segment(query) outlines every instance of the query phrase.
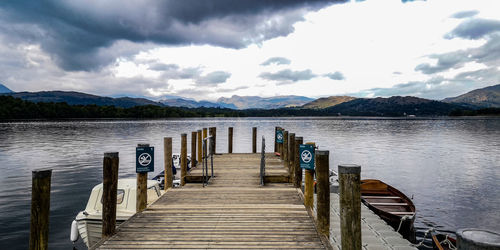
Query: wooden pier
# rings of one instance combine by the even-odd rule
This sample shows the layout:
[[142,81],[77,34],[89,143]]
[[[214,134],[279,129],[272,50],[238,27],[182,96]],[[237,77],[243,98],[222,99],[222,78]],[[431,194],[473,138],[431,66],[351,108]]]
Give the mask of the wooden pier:
[[93,249],[123,249],[127,248],[156,249],[187,249],[191,248],[216,249],[286,248],[291,249],[329,249],[330,245],[327,238],[318,234],[313,218],[304,205],[302,191],[291,184],[289,169],[285,168],[282,161],[273,154],[266,154],[266,186],[260,186],[260,168],[261,154],[216,154],[214,158],[214,178],[209,179],[209,185],[204,187],[201,182],[202,171],[200,166],[194,169],[186,176],[186,184],[180,188],[170,189],[157,201],[119,226],[113,236],[98,243]]

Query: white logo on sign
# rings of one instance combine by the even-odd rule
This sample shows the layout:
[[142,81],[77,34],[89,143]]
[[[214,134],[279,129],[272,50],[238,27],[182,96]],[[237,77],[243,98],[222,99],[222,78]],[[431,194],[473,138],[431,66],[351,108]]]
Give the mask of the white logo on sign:
[[304,150],[301,155],[301,158],[304,163],[309,163],[312,159],[312,155],[310,151],[308,150]]
[[140,165],[143,166],[148,166],[151,162],[151,155],[147,153],[143,153],[139,156],[138,160]]
[[278,133],[277,138],[278,140],[282,140],[283,139],[283,135],[280,133]]

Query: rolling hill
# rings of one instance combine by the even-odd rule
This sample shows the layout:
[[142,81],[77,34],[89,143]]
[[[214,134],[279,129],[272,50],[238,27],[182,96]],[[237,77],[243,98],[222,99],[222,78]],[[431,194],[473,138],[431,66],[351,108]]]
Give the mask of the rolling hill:
[[229,104],[218,103],[207,101],[199,101],[199,102],[194,100],[177,97],[178,98],[172,98],[160,100],[159,102],[167,106],[176,107],[199,108],[197,107],[218,108],[216,107],[227,108],[236,109],[235,105]]
[[355,97],[345,96],[329,96],[331,97],[320,98],[306,104],[302,106],[303,108],[312,109],[321,109],[330,107],[346,102],[356,99]]
[[450,103],[471,105],[474,106],[488,108],[500,108],[500,84],[497,85],[491,86],[479,89],[474,90],[456,97],[447,98],[443,100],[443,102]]
[[231,105],[239,109],[271,109],[289,107],[294,107],[301,106],[305,104],[314,100],[314,99],[302,96],[292,96],[294,95],[286,96],[281,96],[271,97],[265,98],[257,96],[240,96],[234,95],[229,98],[220,97],[216,102],[226,105]]
[[13,91],[8,88],[4,85],[2,84],[0,84],[0,93],[13,93]]
[[463,108],[462,106],[455,104],[451,104],[438,101],[409,96],[404,97],[400,96],[392,96],[394,97],[384,98],[380,97],[376,98],[361,98],[339,104],[335,106],[324,109],[326,113],[357,116],[404,116],[408,115],[425,116],[445,116],[450,114],[452,110]]
[[146,99],[142,98],[136,98],[124,97],[118,98],[104,97],[88,94],[78,92],[64,91],[42,91],[40,92],[26,92],[6,93],[6,95],[10,95],[14,97],[33,102],[65,102],[71,105],[83,105],[94,104],[100,106],[108,106],[112,105],[114,106],[127,108],[136,106],[149,105],[163,106],[163,104]]

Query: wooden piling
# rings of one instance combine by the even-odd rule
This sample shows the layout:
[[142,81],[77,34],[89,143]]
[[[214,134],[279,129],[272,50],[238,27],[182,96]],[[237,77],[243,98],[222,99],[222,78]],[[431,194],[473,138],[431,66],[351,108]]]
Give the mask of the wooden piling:
[[361,233],[361,209],[360,186],[360,177],[361,167],[357,165],[348,164],[350,165],[338,165],[339,183],[339,190],[340,200],[339,199],[340,208],[341,244],[343,250],[358,250],[362,248]]
[[292,183],[293,179],[294,170],[295,152],[295,133],[289,133],[289,141],[288,160],[288,169],[289,177],[289,182]]
[[103,183],[102,206],[102,238],[107,238],[111,236],[115,233],[116,223],[117,190],[118,177],[119,161],[119,152],[110,152],[108,153],[104,153],[103,166]]
[[210,151],[212,154],[216,154],[216,127],[210,127],[209,130],[209,135],[213,138],[209,141],[211,142],[210,144],[212,148],[211,147]]
[[257,127],[253,127],[252,130],[252,153],[257,153]]
[[197,164],[200,163],[202,163],[202,130],[197,130],[197,139],[198,143],[197,148]]
[[44,250],[48,249],[49,223],[50,201],[51,177],[52,170],[48,169],[43,170],[36,170],[32,172],[32,192],[31,209],[30,232],[29,250]]
[[[136,212],[140,212],[144,210],[146,208],[147,204],[147,184],[148,174],[149,173],[146,172],[142,173],[137,173],[137,180],[136,185],[137,189],[136,194]],[[149,144],[138,144],[138,147],[149,147]]]
[[233,127],[229,127],[228,130],[228,152],[229,154],[233,153]]
[[[284,142],[278,144],[278,151],[280,155],[280,159],[282,160],[284,159],[283,148],[283,143]],[[278,130],[282,131],[282,135],[283,135],[284,129],[280,127],[278,127]]]
[[288,134],[289,132],[285,130],[284,132],[283,130],[283,156],[284,166],[287,167],[288,167]]
[[296,188],[301,188],[302,184],[302,168],[300,168],[299,149],[300,145],[303,144],[303,137],[296,137],[295,140],[295,150],[294,156],[295,154],[294,169],[293,181],[295,189]]
[[329,151],[324,151],[316,150],[315,154],[316,156],[316,170],[315,170],[317,181],[316,187],[317,191],[317,217],[318,231],[328,237],[329,237],[330,217],[330,201],[329,168]]
[[458,250],[500,250],[500,233],[485,229],[470,228],[461,229],[457,230],[456,235],[457,237],[456,246]]
[[[307,208],[311,209],[313,208],[314,196],[313,198],[314,192],[314,170],[306,169],[305,170],[305,178],[304,197],[304,204]],[[315,143],[311,142],[309,142],[305,144],[313,145],[313,147],[315,147]]]
[[191,137],[191,168],[195,168],[196,166],[196,142],[197,132],[195,131],[193,131]]
[[203,138],[201,139],[205,139],[207,136],[207,128],[203,128],[203,133],[202,131],[203,135]]
[[181,133],[181,158],[180,160],[181,168],[180,185],[183,186],[186,184],[185,180],[187,173],[187,134],[183,133],[182,135]]
[[173,180],[172,159],[172,138],[170,137],[165,137],[164,140],[164,190],[167,191],[167,189],[172,188],[173,184]]
[[277,135],[278,127],[275,127],[274,140],[274,152],[278,152],[278,145],[276,135]]

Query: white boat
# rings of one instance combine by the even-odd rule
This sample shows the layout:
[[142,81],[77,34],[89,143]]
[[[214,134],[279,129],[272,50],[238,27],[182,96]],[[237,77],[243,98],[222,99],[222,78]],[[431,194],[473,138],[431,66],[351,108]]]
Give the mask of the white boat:
[[[74,242],[78,240],[77,230],[84,243],[89,247],[100,241],[102,232],[102,203],[103,183],[96,185],[92,190],[88,202],[84,211],[79,212],[72,224],[71,231],[71,240]],[[117,196],[116,224],[117,226],[129,218],[136,213],[136,179],[118,179]],[[161,196],[163,192],[160,188],[157,181],[152,180],[148,180],[147,184],[148,188],[147,193],[148,198],[147,203],[148,205],[157,200]]]

